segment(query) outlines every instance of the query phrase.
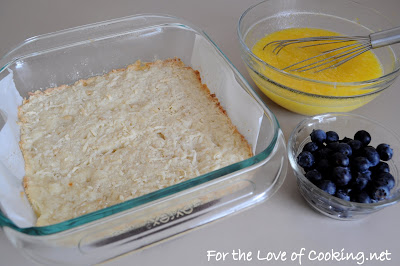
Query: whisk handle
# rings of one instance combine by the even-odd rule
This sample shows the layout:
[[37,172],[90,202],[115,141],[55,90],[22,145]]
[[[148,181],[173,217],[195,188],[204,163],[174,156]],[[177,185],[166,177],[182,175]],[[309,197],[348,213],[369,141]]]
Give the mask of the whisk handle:
[[396,27],[388,30],[381,31],[374,33],[370,34],[371,44],[372,48],[377,48],[393,44],[398,43],[400,42],[400,27]]

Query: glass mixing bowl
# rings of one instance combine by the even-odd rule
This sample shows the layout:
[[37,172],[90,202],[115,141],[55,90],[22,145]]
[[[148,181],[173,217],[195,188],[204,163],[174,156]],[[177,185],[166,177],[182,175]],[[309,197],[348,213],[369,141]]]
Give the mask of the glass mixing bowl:
[[[387,18],[376,11],[352,1],[344,0],[330,1],[322,0],[267,0],[250,7],[241,16],[238,25],[238,33],[242,58],[251,77],[262,92],[272,100],[285,108],[294,112],[306,115],[312,115],[330,112],[348,112],[364,105],[377,97],[380,93],[391,85],[399,74],[400,62],[399,63],[400,45],[385,47],[373,50],[382,65],[384,75],[376,79],[359,82],[325,82],[308,79],[297,76],[291,72],[285,72],[270,65],[263,61],[252,52],[252,48],[258,40],[270,33],[288,28],[298,27],[319,28],[332,31],[351,36],[358,35],[369,35],[370,33],[394,27]],[[310,93],[302,88],[317,88],[321,93]]]
[[[307,118],[298,124],[291,134],[288,143],[288,155],[289,161],[297,178],[297,182],[300,192],[307,202],[316,210],[332,218],[343,220],[353,220],[361,218],[396,203],[400,200],[400,178],[399,174],[400,158],[400,139],[398,135],[389,129],[377,122],[360,115],[345,113],[328,113]],[[346,136],[352,138],[358,130],[363,129],[369,132],[371,136],[371,141],[370,145],[374,147],[381,143],[386,143],[390,145],[394,152],[391,160],[387,161],[389,165],[391,174],[395,177],[395,185],[391,192],[390,197],[384,200],[373,203],[360,203],[342,200],[323,191],[307,179],[303,170],[297,163],[297,157],[306,143],[311,141],[310,134],[315,129],[321,129],[325,131],[335,130],[339,135],[340,139]]]

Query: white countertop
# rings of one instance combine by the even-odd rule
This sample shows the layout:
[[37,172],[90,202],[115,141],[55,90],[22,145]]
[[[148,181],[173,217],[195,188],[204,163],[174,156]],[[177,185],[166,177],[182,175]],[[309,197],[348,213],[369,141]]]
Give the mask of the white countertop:
[[[400,265],[400,231],[398,226],[400,219],[400,204],[385,209],[363,220],[347,222],[334,220],[321,215],[310,208],[298,192],[295,178],[290,168],[285,181],[278,192],[269,200],[257,206],[155,246],[122,257],[106,263],[105,265],[238,265],[300,265],[298,260],[292,261],[289,256],[294,252],[299,253],[303,247],[305,255],[301,265]],[[243,75],[246,79],[250,80],[240,56],[236,32],[236,28],[239,17],[244,10],[259,0],[206,0],[200,1],[186,0],[149,0],[143,1],[121,0],[30,0],[0,0],[0,56],[4,55],[7,51],[29,37],[91,23],[141,13],[161,13],[174,15],[186,19],[204,30],[216,43]],[[400,131],[400,79],[395,84],[375,100],[354,112],[376,120],[398,132]],[[383,252],[388,251],[390,261],[359,261],[351,260],[318,262],[309,260],[306,256],[311,252],[342,251],[356,253]],[[2,232],[0,232],[0,265],[32,265],[11,244]],[[380,11],[387,16],[396,24],[400,25],[400,0],[358,0],[357,1]],[[305,117],[292,113],[278,106],[263,96],[267,104],[278,118],[286,139],[295,125]],[[269,261],[257,259],[257,251],[264,258],[268,252],[281,252],[287,252],[286,260]],[[232,250],[252,252],[252,261],[233,261]],[[231,254],[224,261],[207,260],[208,249]]]

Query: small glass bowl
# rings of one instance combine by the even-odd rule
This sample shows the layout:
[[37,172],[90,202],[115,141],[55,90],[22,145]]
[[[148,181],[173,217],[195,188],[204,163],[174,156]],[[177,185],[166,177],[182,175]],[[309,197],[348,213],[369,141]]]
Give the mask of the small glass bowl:
[[[325,29],[350,36],[359,35],[369,35],[370,33],[394,27],[388,19],[376,11],[349,0],[325,1],[321,5],[321,0],[267,0],[252,6],[243,13],[238,23],[238,34],[241,51],[241,56],[246,66],[250,76],[263,93],[275,102],[285,108],[294,112],[306,115],[313,115],[331,112],[348,112],[364,105],[377,97],[380,93],[391,85],[400,72],[400,46],[396,45],[372,50],[380,61],[384,74],[380,78],[358,82],[323,82],[300,77],[293,72],[287,72],[273,67],[262,60],[252,52],[252,48],[261,38],[270,33],[288,28],[301,27]],[[303,88],[313,88],[313,91],[321,91],[321,94],[307,92]]]
[[[300,192],[305,199],[313,208],[330,217],[341,220],[353,220],[361,218],[394,204],[400,200],[400,177],[399,173],[400,161],[400,139],[398,135],[389,129],[377,122],[360,115],[345,113],[329,113],[307,118],[298,124],[291,134],[288,143],[288,157],[294,173],[297,178],[297,182]],[[378,202],[369,204],[346,201],[331,195],[323,191],[307,179],[303,170],[297,163],[297,157],[307,142],[311,141],[310,134],[315,129],[321,129],[325,131],[332,130],[338,132],[340,140],[346,136],[352,139],[357,131],[363,129],[369,132],[371,136],[371,141],[370,145],[375,147],[381,143],[388,143],[394,151],[392,159],[388,161],[391,173],[395,179],[395,185],[392,189],[389,198]]]

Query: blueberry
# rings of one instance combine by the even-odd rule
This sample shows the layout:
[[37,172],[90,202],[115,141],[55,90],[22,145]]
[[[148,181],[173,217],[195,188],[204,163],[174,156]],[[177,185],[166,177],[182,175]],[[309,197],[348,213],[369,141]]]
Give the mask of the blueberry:
[[346,167],[347,166],[349,166],[350,161],[348,157],[342,153],[338,152],[337,152],[333,154],[332,153],[331,160],[334,165]]
[[334,131],[327,131],[326,134],[326,141],[325,141],[326,143],[337,142],[339,141],[339,137],[337,133]]
[[325,175],[329,174],[329,172],[331,169],[331,165],[328,159],[319,159],[316,164],[316,168],[321,174]]
[[362,145],[361,141],[357,140],[351,140],[346,143],[352,148],[353,153],[359,150],[363,147],[363,143]]
[[332,150],[333,151],[338,151],[339,142],[331,142],[329,143],[328,143],[326,147]]
[[314,142],[309,142],[305,144],[303,148],[303,151],[308,151],[312,153],[318,150],[319,148],[319,146]]
[[309,171],[308,171],[305,176],[306,176],[308,180],[309,180],[313,183],[315,184],[321,180],[322,180],[322,176],[320,172],[318,170],[314,169]]
[[303,151],[298,155],[297,160],[298,164],[302,167],[305,168],[309,168],[313,165],[315,161],[314,157],[311,152],[305,151]]
[[327,147],[335,152],[339,152],[342,153],[347,156],[351,156],[352,154],[352,150],[350,146],[346,143],[332,142],[327,145]]
[[385,161],[390,160],[393,156],[393,149],[386,143],[379,144],[376,148],[369,145],[371,141],[371,135],[365,130],[360,130],[356,132],[353,139],[346,137],[339,140],[339,136],[336,131],[326,131],[319,129],[315,129],[310,133],[311,141],[305,144],[302,151],[297,158],[298,164],[304,169],[306,178],[316,185],[324,191],[341,199],[348,201],[350,200],[362,203],[368,203],[377,202],[386,198],[390,195],[390,191],[395,185],[395,179],[390,173],[390,166]]
[[393,149],[388,144],[382,143],[383,144],[379,144],[376,149],[379,154],[381,159],[385,161],[387,161],[391,159],[393,155]]
[[332,181],[328,180],[321,180],[317,185],[320,189],[327,193],[331,195],[334,195],[336,191],[336,186]]
[[337,197],[344,200],[349,201],[350,201],[350,196],[348,192],[344,189],[337,189],[335,195]]
[[352,177],[351,172],[350,174],[350,169],[346,167],[336,166],[338,167],[334,167],[332,173],[332,178],[337,185],[340,186],[344,186],[348,184]]
[[361,176],[357,176],[352,182],[352,187],[354,191],[361,191],[365,189],[366,188],[369,181],[367,178]]
[[320,129],[315,129],[317,130],[313,130],[311,134],[310,133],[311,140],[319,145],[322,145],[324,141],[325,143],[326,137],[326,132]]
[[363,130],[360,130],[355,133],[354,138],[355,140],[359,140],[364,146],[366,146],[370,143],[371,139],[371,137],[369,133],[367,131]]
[[342,138],[344,139],[339,140],[340,143],[347,143],[353,139],[346,137]]
[[388,173],[390,172],[390,168],[388,164],[385,162],[379,162],[376,166],[372,168],[373,172],[376,174],[384,173]]
[[315,159],[317,160],[324,159],[328,159],[333,152],[332,150],[326,147],[320,149],[315,152],[314,153]]
[[315,167],[314,168],[315,164],[314,162],[313,166],[309,167],[304,167],[303,169],[306,174],[307,172],[312,170],[316,168]]
[[371,193],[370,191],[371,198],[378,201],[383,200],[389,196],[390,192],[388,188],[389,187],[383,186],[381,187],[376,187],[372,188]]
[[344,191],[345,191],[349,196],[350,194],[351,193],[353,189],[351,187],[347,186],[345,187],[341,187],[340,189]]
[[357,157],[353,159],[353,161],[352,165],[351,165],[356,172],[363,172],[369,169],[370,165],[370,163],[367,158],[363,157]]
[[377,178],[373,180],[374,186],[377,187],[387,186],[390,191],[394,186],[395,184],[395,180],[393,176],[389,173],[380,173]]
[[371,199],[367,192],[366,191],[362,191],[360,192],[355,194],[354,199],[354,201],[361,203],[371,203]]
[[375,203],[379,201],[371,198],[371,203]]
[[370,163],[371,166],[376,166],[380,161],[380,157],[377,151],[374,147],[368,146],[369,147],[364,147],[362,151],[363,155],[367,158]]
[[363,172],[358,172],[354,175],[357,179],[357,177],[362,178],[364,178],[368,180],[369,181],[371,180],[371,176],[372,174],[370,170],[367,170]]
[[337,151],[342,153],[347,156],[351,156],[352,154],[352,150],[350,146],[346,143],[339,143],[338,148],[337,146],[338,150]]

